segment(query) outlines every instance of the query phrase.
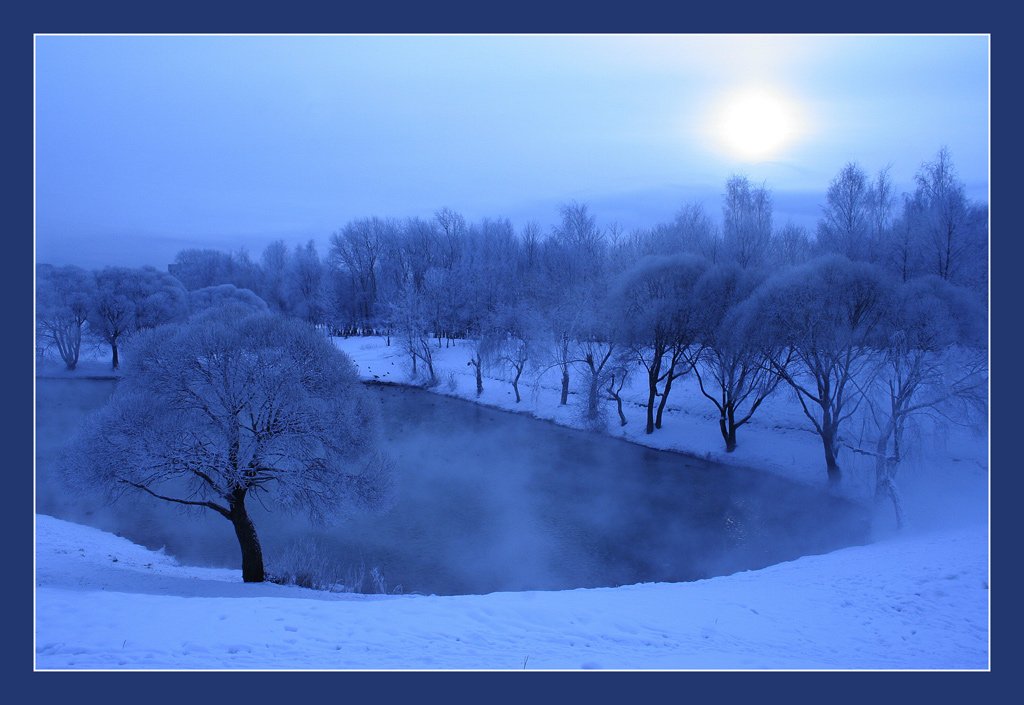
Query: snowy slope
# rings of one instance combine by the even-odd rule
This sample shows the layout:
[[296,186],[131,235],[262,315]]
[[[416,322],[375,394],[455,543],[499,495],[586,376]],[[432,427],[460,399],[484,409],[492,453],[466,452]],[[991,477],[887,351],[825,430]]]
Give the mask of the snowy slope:
[[499,669],[862,668],[987,668],[987,590],[986,531],[983,526],[910,535],[748,572],[691,583],[639,585],[621,588],[448,597],[338,595],[266,584],[244,585],[238,571],[187,567],[105,532],[40,515],[37,519],[37,614],[36,663],[38,668],[122,668]]

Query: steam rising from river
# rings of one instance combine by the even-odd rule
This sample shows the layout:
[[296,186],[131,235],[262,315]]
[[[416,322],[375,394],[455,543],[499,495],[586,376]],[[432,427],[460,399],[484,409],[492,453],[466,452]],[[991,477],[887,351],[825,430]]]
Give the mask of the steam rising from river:
[[[758,567],[867,540],[867,525],[860,509],[825,493],[751,471],[690,459],[411,389],[371,388],[380,405],[387,447],[397,469],[395,502],[382,513],[348,512],[332,528],[312,527],[301,517],[252,508],[270,573],[311,551],[341,577],[365,573],[364,588],[445,594],[606,586],[643,582],[689,580]],[[229,524],[221,517],[199,511],[185,518],[180,509],[131,494],[110,506],[93,497],[69,495],[53,469],[60,444],[70,436],[87,411],[101,406],[113,390],[113,381],[38,380],[37,510],[114,531],[153,548],[162,546],[185,563],[239,567],[239,550]]]

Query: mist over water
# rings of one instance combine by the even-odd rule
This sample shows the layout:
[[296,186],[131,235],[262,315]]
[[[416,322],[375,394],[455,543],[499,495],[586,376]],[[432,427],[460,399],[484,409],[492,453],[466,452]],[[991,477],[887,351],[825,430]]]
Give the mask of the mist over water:
[[[447,594],[483,593],[503,590],[562,589],[698,579],[762,566],[869,540],[868,520],[862,509],[820,489],[801,486],[757,471],[727,467],[564,427],[413,389],[375,386],[369,390],[380,406],[386,449],[395,462],[397,476],[393,503],[381,512],[348,511],[329,527],[312,527],[303,517],[267,510],[254,501],[250,509],[261,538],[269,573],[312,545],[334,564],[337,573],[377,568],[389,591]],[[131,493],[110,506],[97,497],[72,495],[63,486],[55,467],[60,448],[89,412],[106,402],[117,383],[103,380],[38,379],[37,384],[37,511],[116,532],[153,549],[162,547],[184,563],[238,568],[241,556],[229,522],[211,512],[185,510]]]

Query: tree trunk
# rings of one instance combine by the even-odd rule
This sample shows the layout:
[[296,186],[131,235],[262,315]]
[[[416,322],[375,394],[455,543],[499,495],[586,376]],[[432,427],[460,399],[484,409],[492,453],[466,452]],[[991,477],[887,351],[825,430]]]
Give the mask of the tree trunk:
[[737,426],[735,420],[735,411],[731,401],[727,408],[727,432],[725,440],[726,442],[726,451],[731,453],[736,449],[737,445],[736,437],[737,431]]
[[569,386],[569,375],[567,367],[563,366],[562,368],[561,389],[560,405],[567,405]]
[[889,461],[886,455],[888,444],[888,435],[883,434],[876,443],[875,455],[876,471],[876,482],[875,495],[876,501],[888,497],[888,487],[891,477]]
[[617,393],[614,397],[617,404],[617,410],[620,421],[620,426],[624,426],[627,425],[627,420],[623,412],[623,406],[621,397]]
[[892,502],[896,517],[896,524],[898,529],[902,529],[905,524],[905,519],[900,496],[894,482],[890,478],[887,482],[887,493]]
[[518,383],[522,372],[522,368],[516,368],[516,374],[514,378],[512,383],[515,394],[516,399],[516,403],[520,403],[521,399]]
[[240,499],[233,501],[230,505],[230,517],[242,552],[242,570],[244,582],[263,582],[265,578],[263,559],[261,547],[256,530],[245,508],[243,494]]
[[599,380],[596,372],[591,372],[592,376],[590,382],[588,392],[588,407],[587,414],[588,420],[592,422],[597,420],[600,415],[599,401],[600,397],[600,391]]
[[482,364],[481,360],[477,359],[474,364],[475,368],[476,394],[478,397],[481,396],[483,391],[482,374],[481,368]]
[[119,367],[119,362],[118,347],[116,343],[111,343],[112,353],[112,369],[117,370]]
[[834,440],[835,430],[825,425],[822,431],[822,438],[827,470],[828,480],[830,485],[838,485],[842,479],[842,473],[837,461],[837,453],[834,444]]
[[670,370],[666,378],[666,381],[661,400],[658,405],[657,413],[655,423],[655,427],[661,430],[663,413],[667,403],[667,401],[674,377],[673,374],[673,370]]
[[722,437],[725,442],[726,452],[732,453],[737,447],[736,437],[737,429],[734,417],[734,410],[731,406],[727,406],[722,412],[720,416],[720,429]]
[[649,395],[647,405],[646,434],[652,434],[655,428],[654,417],[654,412],[655,400],[657,396],[657,381],[655,375],[649,375]]

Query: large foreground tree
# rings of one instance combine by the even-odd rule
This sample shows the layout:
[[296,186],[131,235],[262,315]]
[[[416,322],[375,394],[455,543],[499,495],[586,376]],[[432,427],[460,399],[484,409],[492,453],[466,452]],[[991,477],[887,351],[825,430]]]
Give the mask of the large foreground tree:
[[313,520],[327,520],[347,498],[373,502],[381,498],[388,482],[384,463],[376,452],[377,422],[350,360],[304,322],[227,306],[197,315],[184,324],[163,326],[137,336],[122,380],[108,405],[92,417],[64,454],[64,468],[71,481],[103,489],[114,499],[133,492],[171,503],[213,511],[231,522],[241,548],[243,581],[260,583],[265,578],[261,544],[246,507],[248,498],[308,512]]

